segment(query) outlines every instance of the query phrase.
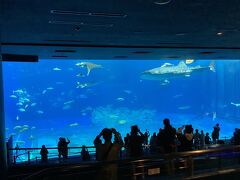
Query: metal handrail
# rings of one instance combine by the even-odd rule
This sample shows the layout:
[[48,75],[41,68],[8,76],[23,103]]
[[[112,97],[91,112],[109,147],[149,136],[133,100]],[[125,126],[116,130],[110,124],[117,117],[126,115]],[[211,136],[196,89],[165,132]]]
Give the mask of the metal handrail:
[[144,163],[156,161],[167,160],[170,162],[173,158],[187,158],[188,164],[187,168],[189,168],[189,175],[192,176],[193,174],[193,163],[192,158],[195,157],[208,154],[211,153],[218,153],[227,151],[232,150],[230,151],[236,152],[234,151],[240,152],[240,144],[236,146],[226,147],[222,147],[214,149],[200,150],[191,151],[183,152],[176,152],[168,154],[166,154],[152,155],[139,158],[130,158],[121,160],[111,161],[94,162],[90,162],[87,164],[74,165],[65,167],[55,167],[44,169],[40,171],[33,174],[25,179],[25,180],[38,177],[45,174],[49,174],[53,172],[55,172],[59,170],[64,169],[64,173],[65,172],[78,169],[92,167],[105,166],[111,164],[131,164],[138,163],[140,162],[144,164]]

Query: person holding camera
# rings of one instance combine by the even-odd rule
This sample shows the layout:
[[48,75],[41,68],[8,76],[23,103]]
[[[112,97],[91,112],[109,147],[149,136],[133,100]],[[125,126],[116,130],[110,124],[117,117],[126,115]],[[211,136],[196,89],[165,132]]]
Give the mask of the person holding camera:
[[[106,128],[104,128],[98,136],[97,135],[94,141],[94,144],[96,148],[96,160],[99,161],[109,161],[118,160],[121,149],[123,145],[123,142],[120,133],[115,130],[117,129],[111,128],[112,129]],[[116,180],[117,178],[117,164],[115,164],[111,163],[111,164],[104,165],[104,167],[101,167],[98,173],[97,174],[97,179],[112,180]],[[112,133],[114,136],[115,141],[112,143]],[[101,136],[104,140],[104,143],[102,143]]]
[[129,153],[130,157],[141,157],[143,154],[143,148],[142,146],[144,142],[145,138],[144,134],[141,132],[137,125],[133,125],[135,126],[131,126],[131,131],[129,139],[128,147],[129,149]]

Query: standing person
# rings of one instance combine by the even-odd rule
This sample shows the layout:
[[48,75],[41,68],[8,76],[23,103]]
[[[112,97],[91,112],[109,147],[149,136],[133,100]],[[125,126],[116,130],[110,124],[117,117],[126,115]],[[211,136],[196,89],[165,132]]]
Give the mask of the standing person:
[[88,150],[85,145],[82,146],[81,155],[82,161],[89,161],[90,159],[90,155]]
[[65,160],[68,159],[68,145],[70,142],[70,141],[67,137],[67,142],[65,137],[64,139],[63,137],[63,157]]
[[219,139],[219,134],[220,130],[219,123],[218,123],[213,127],[214,129],[212,133],[212,136],[213,144],[216,144]]
[[192,125],[185,125],[184,133],[182,135],[180,134],[179,133],[178,138],[180,142],[180,151],[192,151],[193,141],[193,130]]
[[150,139],[150,153],[152,154],[156,153],[157,147],[157,137],[156,132],[154,132]]
[[61,137],[59,138],[58,147],[58,155],[60,163],[62,159],[62,158],[64,155],[63,151],[64,147],[64,145],[63,138]]
[[194,135],[193,136],[194,144],[194,148],[195,150],[199,150],[200,146],[200,137],[201,139],[200,135],[198,131],[198,129],[196,129]]
[[205,138],[205,145],[208,147],[211,143],[209,133],[207,131]]
[[[131,129],[129,141],[129,149],[130,157],[132,157],[136,158],[143,156],[143,146],[142,146],[144,142],[145,138],[144,134],[141,132],[137,125],[133,125],[132,127],[131,125]],[[144,168],[140,168],[143,167],[143,166],[142,162],[136,162],[138,163],[133,163],[132,170],[132,174],[134,178],[144,178]],[[137,165],[139,168],[136,168]],[[139,175],[136,175],[137,174]]]
[[133,125],[135,126],[131,126],[131,131],[129,139],[129,147],[128,145],[129,149],[130,157],[141,157],[143,154],[143,149],[142,144],[144,143],[145,137],[144,135],[140,130],[137,125]]
[[124,138],[124,142],[125,154],[126,157],[129,156],[129,147],[128,149],[130,135],[128,132]]
[[205,136],[203,130],[201,130],[200,137],[200,147],[202,150],[205,146]]
[[[95,138],[94,143],[94,144],[96,148],[96,160],[99,161],[109,161],[118,160],[120,155],[121,147],[123,146],[123,142],[119,132],[115,131],[117,130],[113,128],[111,129],[106,128],[101,131],[101,133]],[[118,170],[117,164],[107,164],[109,165],[104,165],[104,167],[100,168],[100,169],[97,175],[97,179],[104,180],[117,180]],[[112,134],[114,134],[115,138],[114,137],[115,140],[113,144],[111,140],[112,138]],[[105,142],[103,144],[102,142],[100,138],[101,138],[102,136]]]
[[40,150],[41,160],[42,163],[47,163],[48,159],[48,151],[46,147],[44,146],[46,145],[42,145],[41,152]]
[[176,129],[171,126],[170,121],[170,120],[166,118],[166,119],[163,120],[164,127],[162,137],[162,141],[164,153],[168,153],[175,152],[176,148],[175,140],[176,138]]

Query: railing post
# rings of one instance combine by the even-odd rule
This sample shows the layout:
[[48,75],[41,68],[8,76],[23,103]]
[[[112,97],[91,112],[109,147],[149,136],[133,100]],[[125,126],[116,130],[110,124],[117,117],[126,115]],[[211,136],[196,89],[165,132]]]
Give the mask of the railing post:
[[13,162],[15,166],[16,162],[16,157],[15,155],[13,160],[15,161]]
[[28,164],[30,164],[30,151],[27,152],[28,156]]
[[167,161],[166,169],[167,167],[167,174],[171,176],[174,175],[175,171],[175,167],[173,166],[175,166],[173,157],[172,157],[170,153],[169,156],[168,154],[166,159]]
[[218,157],[218,169],[220,170],[222,167],[222,158],[220,154]]
[[193,176],[194,172],[193,174],[194,170],[194,165],[192,156],[189,156],[186,161],[187,168],[186,171],[186,175],[189,176]]

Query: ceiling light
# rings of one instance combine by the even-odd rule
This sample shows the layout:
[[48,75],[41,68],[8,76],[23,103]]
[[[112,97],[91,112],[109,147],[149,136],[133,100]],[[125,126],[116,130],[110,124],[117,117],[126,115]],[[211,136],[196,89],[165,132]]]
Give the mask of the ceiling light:
[[158,0],[154,2],[154,4],[159,5],[164,5],[168,4],[173,0]]

